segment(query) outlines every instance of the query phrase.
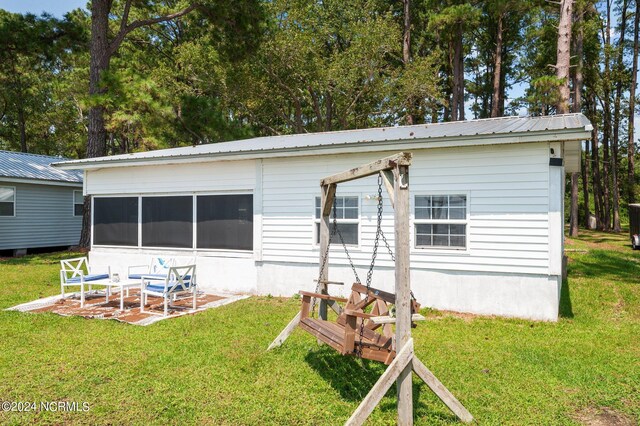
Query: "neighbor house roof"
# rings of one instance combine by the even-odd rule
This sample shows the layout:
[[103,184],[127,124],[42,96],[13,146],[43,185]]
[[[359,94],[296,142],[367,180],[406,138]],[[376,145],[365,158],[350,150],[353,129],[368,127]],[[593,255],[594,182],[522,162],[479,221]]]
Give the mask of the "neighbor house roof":
[[76,168],[86,169],[140,164],[167,163],[216,159],[242,159],[371,151],[388,151],[402,149],[409,149],[549,141],[575,141],[589,138],[593,126],[583,114],[560,115],[539,117],[508,117],[452,122],[390,127],[264,137],[136,153],[68,161],[54,165],[65,169]]
[[62,157],[48,156],[0,150],[0,180],[9,181],[39,181],[42,183],[52,183],[81,184],[84,176],[80,170],[61,170],[51,166],[52,163],[66,160]]

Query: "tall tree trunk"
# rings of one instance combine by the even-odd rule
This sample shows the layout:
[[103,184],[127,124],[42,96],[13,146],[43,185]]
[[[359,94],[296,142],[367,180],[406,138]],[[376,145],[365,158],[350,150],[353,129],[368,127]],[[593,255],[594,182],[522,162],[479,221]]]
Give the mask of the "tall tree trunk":
[[[501,89],[499,95],[499,105],[498,107],[499,115],[502,116],[504,115],[505,107],[505,101],[506,95],[505,91],[506,83],[506,69],[503,65],[501,68],[500,85]],[[502,55],[504,59],[508,53],[506,47],[503,41],[503,50]]]
[[559,89],[560,98],[557,107],[557,114],[564,114],[569,112],[569,102],[570,96],[569,81],[570,61],[571,31],[573,15],[573,0],[561,0],[560,9],[560,16],[558,32],[557,47],[556,76],[561,82]]
[[455,109],[457,111],[457,105],[453,106],[456,101],[454,93],[455,89],[454,62],[455,58],[454,47],[455,41],[450,39],[448,43],[448,54],[447,83],[444,95],[446,97],[447,101],[444,106],[443,111],[443,121],[447,122],[449,121],[457,121],[457,112],[454,118],[454,114],[452,111]]
[[590,142],[585,140],[585,147],[583,159],[582,164],[582,178],[583,188],[582,186],[583,194],[584,206],[583,226],[587,229],[589,229],[591,213],[590,210],[590,197],[589,193],[590,171],[589,162],[590,164]]
[[571,188],[570,207],[570,231],[569,233],[572,238],[578,237],[579,215],[579,204],[578,200],[579,184],[579,172],[572,172],[570,179]]
[[456,24],[456,32],[454,44],[453,71],[453,87],[451,113],[452,121],[464,120],[464,65],[463,28],[462,23]]
[[623,56],[627,19],[627,12],[628,0],[623,0],[619,42],[618,51],[618,55],[616,63],[616,90],[614,104],[613,133],[612,136],[612,175],[613,207],[613,228],[614,232],[621,232],[620,215],[620,198],[619,181],[618,177],[620,168],[619,163],[619,141],[620,115],[622,91],[622,82],[624,70]]
[[[402,44],[403,52],[403,62],[405,69],[409,64],[411,60],[411,25],[410,4],[410,0],[403,0],[403,40]],[[409,96],[406,102],[406,114],[405,118],[406,124],[410,125],[415,124],[414,109],[414,101],[413,96]]]
[[611,229],[610,183],[610,151],[611,129],[611,121],[612,121],[610,104],[611,96],[611,81],[610,56],[611,40],[610,38],[611,28],[610,24],[611,20],[611,0],[606,0],[606,22],[604,38],[605,43],[604,50],[603,96],[603,128],[602,130],[603,138],[602,142],[603,146],[603,168],[602,172],[603,198],[603,225],[605,230]]
[[[604,224],[603,220],[604,200],[603,188],[600,171],[600,161],[598,145],[598,133],[597,120],[592,120],[593,126],[591,142],[592,147],[591,151],[592,157],[592,185],[594,192],[594,204],[596,219],[596,227],[601,230],[604,229]],[[595,118],[596,116],[595,98],[594,100],[593,113],[592,117]]]
[[458,59],[458,66],[459,72],[457,73],[458,81],[458,110],[459,108],[458,116],[458,120],[462,121],[465,120],[465,101],[464,97],[465,91],[464,64],[464,56],[463,33],[462,24],[460,24],[459,30],[459,34],[457,40],[459,53],[457,57]]
[[[584,63],[583,58],[584,36],[583,18],[584,10],[580,7],[576,14],[577,33],[575,43],[575,54],[577,58],[577,62],[575,70],[575,75],[573,112],[578,113],[582,111],[582,95],[584,83],[583,71]],[[584,227],[588,230],[590,214],[589,197],[589,142],[585,140],[585,150],[582,162],[583,204],[584,202]],[[576,211],[576,222],[578,222],[577,216],[580,214]]]
[[26,121],[25,117],[24,110],[21,100],[18,100],[18,123],[20,134],[20,142],[21,152],[26,153],[28,152],[27,140],[26,131]]
[[[108,35],[111,0],[93,0],[91,6],[91,22],[90,61],[89,84],[89,94],[91,98],[106,92],[105,86],[101,84],[104,72],[108,69],[110,60]],[[89,119],[88,128],[88,140],[86,157],[90,158],[102,156],[106,155],[106,135],[104,115],[104,107],[99,105],[95,105],[90,108],[88,115]]]
[[590,89],[588,99],[588,114],[593,126],[591,137],[591,156],[592,184],[594,199],[594,211],[596,218],[596,229],[603,229],[603,224],[602,220],[603,214],[603,194],[601,177],[600,172],[600,162],[598,144],[598,127],[596,97],[595,92]]
[[635,114],[635,100],[637,83],[638,65],[639,41],[640,13],[640,0],[636,0],[636,4],[634,20],[634,36],[633,53],[632,80],[629,97],[628,138],[628,203],[635,203],[635,133],[635,128],[634,124]]
[[327,89],[325,96],[326,111],[325,118],[325,131],[332,131],[333,115],[333,101],[331,91]]
[[[561,0],[557,47],[556,76],[560,81],[560,98],[556,109],[558,114],[564,114],[569,112],[569,106],[570,92],[569,85],[570,69],[571,47],[571,37],[573,14],[573,0]],[[570,217],[570,234],[573,238],[578,236],[578,173],[571,173],[571,180]]]
[[498,117],[502,115],[500,108],[500,101],[502,89],[502,66],[503,44],[503,17],[504,13],[502,11],[498,13],[497,22],[496,45],[494,56],[493,85],[491,108],[491,117]]
[[[89,90],[90,98],[105,93],[106,89],[101,83],[104,72],[108,70],[110,60],[108,35],[109,23],[109,15],[111,4],[111,0],[92,0],[91,5],[91,23]],[[104,114],[104,107],[100,105],[94,105],[89,109],[88,118],[88,138],[86,154],[87,159],[106,155],[106,134]],[[91,231],[91,201],[90,196],[85,196],[84,202],[83,223],[79,246],[89,248]]]

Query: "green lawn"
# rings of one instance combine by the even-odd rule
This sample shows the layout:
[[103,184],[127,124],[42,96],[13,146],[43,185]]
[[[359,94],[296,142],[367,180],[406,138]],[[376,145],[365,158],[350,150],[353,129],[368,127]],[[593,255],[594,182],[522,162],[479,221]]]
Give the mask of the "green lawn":
[[[14,413],[0,412],[0,423],[153,424],[341,424],[346,420],[382,372],[384,366],[370,362],[365,368],[352,358],[341,357],[298,329],[282,348],[266,354],[265,348],[296,312],[299,301],[264,297],[252,298],[192,316],[164,321],[145,328],[115,322],[0,311],[0,401],[66,401],[89,402],[89,412],[64,413],[60,412]],[[478,424],[552,425],[581,423],[596,419],[636,424],[640,418],[640,252],[631,252],[625,235],[583,232],[580,240],[568,241],[569,278],[562,304],[562,317],[558,323],[464,316],[430,311],[424,313],[430,318],[414,331],[417,354],[474,415]],[[69,253],[0,261],[0,309],[59,292],[57,259]],[[456,420],[422,383],[414,380],[416,424],[452,424]],[[393,390],[373,413],[370,424],[394,424],[396,416]]]

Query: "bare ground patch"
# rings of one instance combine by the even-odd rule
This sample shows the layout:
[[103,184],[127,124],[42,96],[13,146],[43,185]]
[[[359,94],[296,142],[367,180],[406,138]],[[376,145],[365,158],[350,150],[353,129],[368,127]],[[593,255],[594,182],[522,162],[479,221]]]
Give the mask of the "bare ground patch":
[[639,424],[634,419],[627,415],[616,411],[607,407],[596,408],[592,407],[587,407],[576,412],[573,418],[582,424],[588,426],[636,426]]

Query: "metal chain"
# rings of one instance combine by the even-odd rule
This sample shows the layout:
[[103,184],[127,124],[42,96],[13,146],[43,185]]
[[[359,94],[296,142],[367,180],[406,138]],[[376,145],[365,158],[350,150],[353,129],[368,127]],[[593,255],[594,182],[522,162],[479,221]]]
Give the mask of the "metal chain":
[[336,222],[334,218],[334,228],[337,232],[337,234],[343,247],[344,251],[349,263],[354,275],[355,279],[358,284],[362,284],[358,274],[353,261],[349,252],[347,246],[341,233],[337,225],[337,220]]
[[[395,264],[395,256],[385,235],[383,230],[381,229],[380,228],[380,233],[383,241],[392,260]],[[410,294],[411,298],[415,301],[416,299],[414,294],[412,290],[410,290]]]
[[[395,262],[395,259],[389,245],[384,236],[382,229],[383,204],[382,191],[382,174],[378,173],[378,192],[377,196],[378,200],[377,207],[377,211],[376,234],[374,240],[373,252],[370,265],[367,274],[366,283],[367,293],[365,297],[369,298],[368,294],[370,290],[379,244],[380,237],[382,236],[388,250]],[[361,358],[362,357],[364,330],[365,318],[362,318],[360,324],[358,346],[356,350],[356,355]]]
[[[328,260],[329,251],[331,243],[336,234],[338,236],[347,258],[354,275],[355,279],[358,284],[362,284],[346,244],[338,226],[337,217],[337,210],[335,201],[335,197],[332,209],[332,214],[333,218],[332,223],[332,227],[327,248],[324,254],[316,287],[316,293],[320,292],[321,279]],[[313,297],[311,309],[311,317],[313,318],[315,315],[316,298]]]
[[[328,243],[325,252],[323,256],[321,265],[319,271],[315,293],[319,293],[322,282],[321,283],[323,273],[325,268],[328,261],[328,257],[331,244],[331,242],[337,231],[337,219],[336,206],[334,201],[333,208],[333,224],[334,226],[330,234]],[[317,298],[312,298],[311,313],[311,317],[315,319],[315,310]]]

